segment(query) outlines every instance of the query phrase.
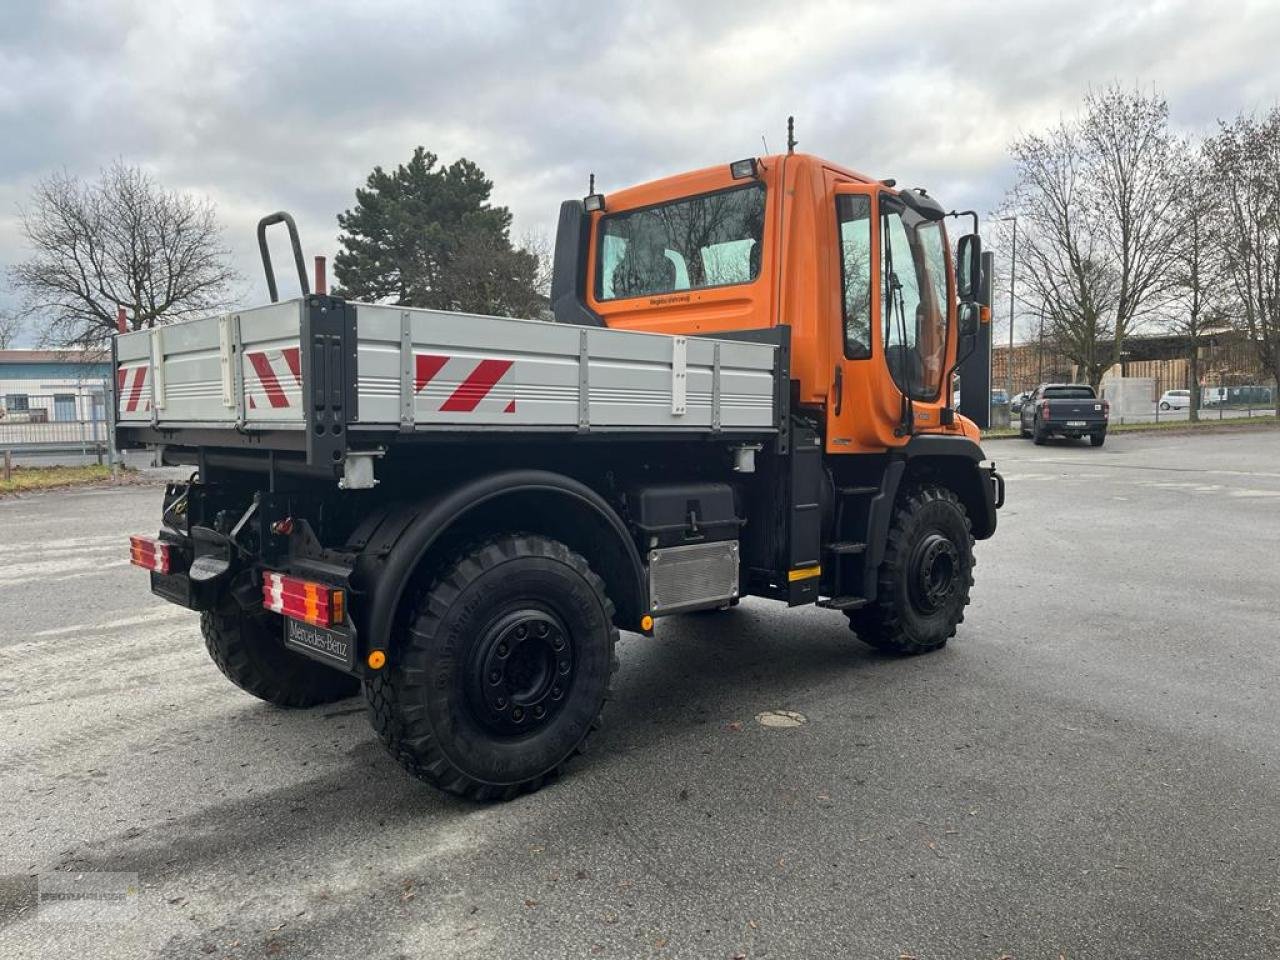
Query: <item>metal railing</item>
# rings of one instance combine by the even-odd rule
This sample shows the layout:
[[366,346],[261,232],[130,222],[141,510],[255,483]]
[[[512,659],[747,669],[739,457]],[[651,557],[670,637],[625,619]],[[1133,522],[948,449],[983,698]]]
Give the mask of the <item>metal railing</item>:
[[112,414],[114,398],[110,382],[94,380],[84,382],[48,393],[27,393],[10,383],[0,394],[0,452],[11,457],[33,458],[77,455],[85,462],[107,463],[112,459],[113,443]]

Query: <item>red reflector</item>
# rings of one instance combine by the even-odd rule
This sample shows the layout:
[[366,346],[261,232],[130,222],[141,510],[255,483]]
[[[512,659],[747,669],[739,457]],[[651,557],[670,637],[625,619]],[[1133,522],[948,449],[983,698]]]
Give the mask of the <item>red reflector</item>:
[[268,610],[318,626],[330,626],[345,621],[344,592],[339,589],[273,572],[264,572],[263,577],[263,605]]
[[163,574],[168,574],[171,569],[171,546],[154,538],[138,536],[130,536],[130,555],[131,563],[146,569]]

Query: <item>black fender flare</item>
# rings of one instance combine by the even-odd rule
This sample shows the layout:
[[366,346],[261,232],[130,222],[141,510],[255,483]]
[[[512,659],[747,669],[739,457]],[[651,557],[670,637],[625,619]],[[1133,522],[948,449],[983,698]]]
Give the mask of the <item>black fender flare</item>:
[[997,487],[1003,492],[1003,482],[993,480],[994,466],[982,466],[986,457],[980,444],[964,436],[919,434],[913,437],[902,449],[901,454],[906,459],[906,476],[928,475],[949,486],[960,499],[970,518],[973,536],[978,540],[990,538],[996,530],[998,504],[1003,502],[1002,492],[997,498]]
[[603,545],[622,558],[616,570],[599,571],[617,595],[612,597],[618,610],[617,621],[621,628],[636,630],[648,604],[646,571],[633,539],[623,519],[600,494],[582,482],[557,472],[520,468],[471,478],[387,515],[364,547],[366,555],[382,556],[381,562],[367,570],[368,612],[364,651],[389,649],[392,630],[409,582],[432,548],[446,531],[476,510],[505,497],[522,494],[538,494],[561,497],[578,510],[587,512],[616,535],[615,543]]

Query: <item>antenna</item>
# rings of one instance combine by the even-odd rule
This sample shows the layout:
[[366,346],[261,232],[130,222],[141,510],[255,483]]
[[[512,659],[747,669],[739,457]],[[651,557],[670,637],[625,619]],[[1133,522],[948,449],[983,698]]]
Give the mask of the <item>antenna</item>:
[[794,134],[794,116],[788,116],[787,127],[787,149],[789,154],[794,153],[794,149],[797,144]]
[[761,136],[763,150],[766,155],[769,153],[767,145],[767,141],[763,132]]
[[589,184],[588,195],[591,195],[595,193],[594,183],[595,179],[594,173],[589,174]]

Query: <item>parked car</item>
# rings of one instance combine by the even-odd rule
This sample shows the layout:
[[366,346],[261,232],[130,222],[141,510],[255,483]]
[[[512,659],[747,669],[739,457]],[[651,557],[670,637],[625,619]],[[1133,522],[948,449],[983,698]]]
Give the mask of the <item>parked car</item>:
[[1009,399],[1007,391],[1002,388],[992,388],[990,396],[991,406],[1002,406],[1008,403]]
[[1010,399],[1009,404],[1011,416],[1020,413],[1025,402],[1031,392],[1029,391],[1023,391],[1016,394]]
[[1109,401],[1098,398],[1093,388],[1086,384],[1041,384],[1023,403],[1020,414],[1020,431],[1023,438],[1032,438],[1037,445],[1042,445],[1052,434],[1072,438],[1089,436],[1092,447],[1103,445],[1109,420]]
[[1172,410],[1189,409],[1191,401],[1190,390],[1175,389],[1165,391],[1159,401],[1159,409],[1164,410]]

